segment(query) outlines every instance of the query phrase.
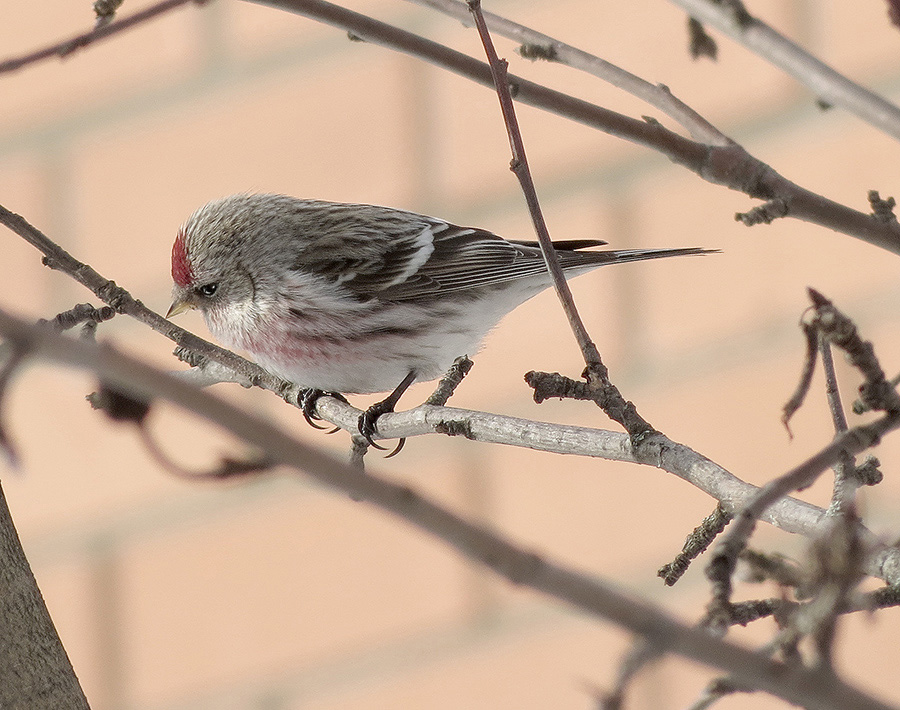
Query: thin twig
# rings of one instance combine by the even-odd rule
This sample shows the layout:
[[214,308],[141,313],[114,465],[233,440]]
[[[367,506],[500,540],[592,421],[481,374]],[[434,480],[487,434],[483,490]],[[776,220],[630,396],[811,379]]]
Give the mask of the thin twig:
[[95,28],[107,25],[113,21],[116,13],[123,3],[123,0],[96,0],[93,4],[93,8],[96,18]]
[[203,0],[163,0],[158,3],[127,17],[107,23],[98,23],[94,29],[77,35],[66,40],[19,57],[8,59],[0,62],[0,74],[15,71],[35,63],[51,58],[65,58],[73,53],[98,41],[115,35],[139,25],[183,5],[194,3],[200,4]]
[[116,310],[108,306],[98,309],[90,304],[84,303],[75,306],[71,309],[60,313],[51,320],[40,320],[38,324],[47,324],[58,332],[62,332],[87,322],[99,323],[112,319],[116,314]]
[[473,362],[466,356],[461,356],[456,359],[448,372],[440,380],[435,390],[426,401],[425,405],[444,406],[453,394],[455,390],[466,376],[473,366]]
[[[848,430],[848,424],[842,403],[830,343],[823,337],[819,337],[819,349],[825,376],[825,392],[836,436]],[[836,514],[851,504],[853,493],[858,487],[858,479],[853,475],[856,469],[856,460],[848,454],[844,454],[834,468],[835,476],[829,513]]]
[[26,353],[21,348],[11,347],[0,369],[0,446],[11,468],[18,468],[20,461],[17,450],[9,433],[2,413],[8,401],[8,395],[9,385],[14,375],[22,363]]
[[743,683],[817,710],[893,710],[887,705],[833,676],[801,667],[789,667],[685,625],[651,605],[637,601],[591,575],[577,572],[522,548],[482,526],[467,521],[406,486],[370,473],[365,473],[285,433],[282,429],[203,390],[191,387],[142,362],[107,345],[63,338],[47,329],[39,329],[0,310],[0,333],[31,354],[95,372],[101,379],[128,390],[171,401],[211,421],[270,456],[272,461],[300,471],[322,484],[359,498],[438,538],[468,558],[486,566],[513,583],[540,591],[590,614],[607,619],[647,639],[656,646],[731,673]]
[[[510,167],[519,181],[553,286],[586,364],[584,373],[593,394],[592,399],[612,418],[623,425],[635,441],[654,432],[653,427],[637,414],[636,409],[622,397],[618,389],[609,381],[607,369],[581,318],[552,242],[540,205],[521,134],[509,85],[508,63],[497,55],[481,9],[480,0],[467,0],[487,57],[493,82],[499,101],[509,140],[512,157]],[[628,410],[635,415],[629,418],[623,415]]]
[[508,135],[512,157],[510,168],[516,176],[521,186],[548,271],[552,279],[555,290],[589,371],[602,367],[600,355],[581,318],[552,242],[540,205],[529,166],[510,91],[506,60],[501,60],[497,54],[481,11],[480,0],[468,0],[468,5],[473,17],[487,57]]
[[811,485],[826,468],[832,466],[846,456],[853,456],[878,443],[884,434],[900,427],[900,396],[886,380],[871,343],[862,339],[852,321],[838,310],[830,301],[813,289],[807,289],[815,311],[811,325],[823,338],[844,350],[851,364],[863,374],[865,380],[860,389],[864,400],[876,409],[887,412],[885,416],[865,426],[857,426],[838,435],[831,444],[799,466],[763,486],[748,504],[736,517],[730,529],[716,546],[707,569],[707,575],[713,586],[713,597],[708,608],[707,622],[715,628],[720,629],[727,625],[731,602],[732,578],[738,556],[745,547],[760,516],[766,508],[782,497]]
[[681,551],[672,562],[668,563],[658,570],[657,576],[661,577],[667,586],[672,586],[682,577],[689,567],[692,561],[706,550],[718,534],[722,532],[732,517],[719,503],[713,512],[704,519],[699,526],[695,528],[687,538]]
[[552,373],[529,371],[524,376],[525,382],[534,389],[533,400],[539,404],[549,398],[571,399],[592,401],[606,413],[609,417],[623,426],[629,434],[636,446],[649,437],[659,433],[638,413],[634,404],[623,397],[616,386],[610,382],[605,366],[601,363],[591,371],[587,372],[588,382],[574,380],[559,373]]
[[619,662],[616,681],[612,689],[599,697],[599,710],[623,710],[625,706],[625,695],[629,686],[641,671],[661,657],[660,649],[642,638],[634,640]]
[[151,458],[165,471],[171,475],[191,481],[218,481],[270,471],[273,467],[272,463],[265,455],[243,459],[237,459],[230,457],[223,457],[218,465],[208,470],[192,470],[185,467],[171,458],[160,446],[146,424],[142,424],[137,427],[140,439]]
[[795,390],[783,407],[781,420],[791,438],[794,438],[790,426],[790,420],[803,404],[811,386],[818,354],[818,335],[812,325],[802,320],[801,325],[804,336],[806,348],[802,371]]

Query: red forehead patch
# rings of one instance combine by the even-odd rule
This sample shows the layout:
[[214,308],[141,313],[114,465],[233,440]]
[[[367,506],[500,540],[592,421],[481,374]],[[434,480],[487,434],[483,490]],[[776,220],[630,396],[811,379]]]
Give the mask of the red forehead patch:
[[173,244],[172,255],[172,276],[175,283],[179,286],[185,288],[191,285],[195,279],[188,256],[185,244],[185,236],[182,228],[180,229]]

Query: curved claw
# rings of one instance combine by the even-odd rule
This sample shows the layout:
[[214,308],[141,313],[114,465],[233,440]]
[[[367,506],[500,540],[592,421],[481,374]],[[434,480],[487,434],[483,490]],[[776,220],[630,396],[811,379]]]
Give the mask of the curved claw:
[[315,411],[316,402],[320,397],[324,395],[324,391],[313,388],[309,388],[301,391],[298,397],[298,402],[304,418],[309,425],[316,429],[323,430],[327,427],[316,424],[313,420],[320,420]]
[[[309,388],[301,391],[298,401],[303,415],[308,424],[314,428],[321,430],[327,430],[329,427],[316,424],[315,421],[321,421],[321,417],[316,414],[316,404],[319,398],[323,396],[330,396],[347,403],[346,399],[342,394],[335,392],[329,392],[314,388]],[[333,433],[341,429],[338,427],[327,433]]]
[[391,458],[395,456],[400,453],[400,452],[404,447],[406,441],[406,437],[399,439],[397,444],[393,451],[384,457],[386,459]]
[[[388,449],[375,443],[372,438],[377,432],[377,420],[383,414],[392,413],[399,399],[406,390],[416,379],[416,372],[411,370],[387,398],[370,406],[358,419],[358,428],[360,433],[371,446],[384,452]],[[388,457],[396,455],[403,446],[405,440],[401,440],[397,447]]]
[[[317,424],[313,421],[313,416],[309,415],[305,412],[303,412],[304,418],[309,425],[314,428],[320,430],[324,430],[328,429],[328,427]],[[319,419],[317,416],[315,419]],[[334,433],[329,431],[328,433]]]
[[358,429],[361,435],[371,447],[381,450],[387,450],[386,448],[376,443],[373,438],[377,431],[376,426],[377,419],[383,412],[377,403],[365,411],[358,417]]
[[[375,435],[377,419],[380,415],[388,412],[382,411],[383,408],[376,405],[367,410],[359,417],[358,424],[360,433],[365,439],[368,444],[374,448],[383,451],[388,451],[387,447],[382,446],[374,441],[372,437]],[[401,438],[394,449],[390,453],[385,456],[386,459],[398,455],[404,446],[407,439]]]

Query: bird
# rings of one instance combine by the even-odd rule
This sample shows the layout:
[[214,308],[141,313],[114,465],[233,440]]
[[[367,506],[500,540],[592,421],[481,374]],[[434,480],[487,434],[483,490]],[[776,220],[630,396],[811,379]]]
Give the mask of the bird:
[[[373,446],[379,415],[393,411],[401,396],[412,383],[433,380],[445,373],[459,356],[476,354],[486,334],[508,313],[552,284],[540,247],[536,242],[509,240],[483,229],[459,226],[438,218],[389,207],[298,198],[282,194],[240,193],[211,201],[195,211],[179,229],[171,251],[173,293],[167,319],[189,309],[199,309],[212,335],[225,347],[245,351],[260,366],[301,388],[306,419],[312,423],[316,398],[325,393],[337,395],[391,392],[385,399],[369,407],[358,420],[359,433]],[[604,240],[580,239],[552,243],[567,279],[609,264],[710,253],[702,248],[595,250]]]

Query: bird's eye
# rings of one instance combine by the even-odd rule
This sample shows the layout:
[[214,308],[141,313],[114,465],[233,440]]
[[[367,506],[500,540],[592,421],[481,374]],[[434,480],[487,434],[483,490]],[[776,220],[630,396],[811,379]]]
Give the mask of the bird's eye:
[[210,297],[214,296],[217,291],[218,287],[218,283],[208,283],[200,286],[196,289],[198,294],[205,297]]

